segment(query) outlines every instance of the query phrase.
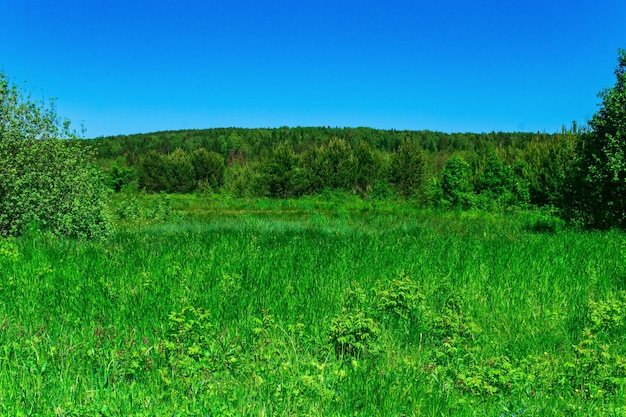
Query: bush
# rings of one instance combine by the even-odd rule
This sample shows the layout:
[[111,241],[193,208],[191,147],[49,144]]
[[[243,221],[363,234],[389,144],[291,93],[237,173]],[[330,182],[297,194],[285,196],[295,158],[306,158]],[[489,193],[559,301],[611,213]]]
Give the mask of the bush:
[[91,149],[76,139],[76,134],[70,131],[68,121],[58,122],[52,102],[47,109],[43,104],[31,101],[29,95],[23,95],[17,87],[8,82],[7,76],[0,72],[0,236],[21,235],[26,230],[33,227],[48,230],[55,234],[82,237],[100,237],[106,235],[110,229],[110,222],[106,210],[107,187],[101,173],[92,163],[94,155]]
[[568,189],[561,203],[566,217],[572,221],[596,228],[608,228],[613,227],[626,228],[626,50],[619,50],[618,59],[619,64],[615,71],[616,83],[614,87],[606,89],[599,95],[602,100],[602,106],[589,123],[589,128],[580,135],[576,145],[576,158],[568,177]]

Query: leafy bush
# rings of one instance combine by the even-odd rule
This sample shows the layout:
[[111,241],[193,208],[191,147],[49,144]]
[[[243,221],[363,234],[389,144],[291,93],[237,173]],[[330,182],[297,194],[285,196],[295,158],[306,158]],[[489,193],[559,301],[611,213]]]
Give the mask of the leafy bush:
[[614,87],[605,90],[598,95],[602,100],[602,106],[589,123],[589,129],[581,134],[576,145],[576,159],[569,175],[567,192],[562,202],[566,218],[585,225],[598,228],[608,228],[613,227],[626,228],[626,50],[620,49],[618,55],[618,66],[615,71],[616,83]]
[[56,115],[53,102],[46,108],[44,103],[33,102],[28,94],[23,94],[15,85],[9,82],[6,75],[0,72],[0,236],[23,234],[28,226],[48,230],[54,233],[80,237],[98,237],[106,235],[110,228],[110,223],[105,206],[107,187],[101,174],[92,164],[94,153],[86,146],[76,139],[76,134],[69,130],[69,121],[59,121]]
[[473,190],[470,181],[470,165],[459,153],[455,153],[447,160],[443,168],[441,185],[444,204],[448,204],[453,207],[469,208],[472,204]]
[[375,295],[376,309],[382,312],[390,312],[399,317],[406,318],[424,302],[424,296],[419,290],[417,283],[405,274],[401,274],[399,278],[391,280],[385,288],[381,289],[377,287],[373,290]]
[[204,183],[214,191],[223,185],[225,167],[224,158],[219,154],[212,151],[208,151],[204,148],[198,148],[190,154],[190,158],[195,174],[195,178],[198,183]]
[[332,319],[329,335],[329,340],[335,352],[338,357],[349,356],[359,356],[367,352],[377,340],[380,334],[380,325],[372,318],[367,316],[365,307],[366,295],[364,291],[357,283],[353,283],[345,292],[341,314]]

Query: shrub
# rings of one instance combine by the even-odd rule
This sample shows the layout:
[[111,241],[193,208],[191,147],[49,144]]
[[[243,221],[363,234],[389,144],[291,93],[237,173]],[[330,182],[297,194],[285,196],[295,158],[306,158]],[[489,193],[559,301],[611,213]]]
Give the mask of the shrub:
[[111,228],[105,204],[107,189],[99,171],[91,164],[92,154],[90,150],[73,140],[65,141],[53,139],[39,140],[7,140],[0,142],[0,235],[21,235],[29,226],[51,231],[56,234],[80,237],[100,237],[106,235]]
[[341,314],[332,319],[329,335],[329,341],[338,357],[349,356],[359,356],[371,350],[372,346],[377,340],[380,334],[380,326],[375,320],[367,316],[365,307],[366,297],[365,291],[355,282],[345,292]]
[[33,102],[14,85],[10,84],[6,76],[0,72],[0,236],[20,235],[29,227],[45,229],[57,234],[85,237],[103,236],[108,232],[110,223],[106,211],[105,202],[107,193],[106,186],[100,172],[92,165],[93,155],[91,149],[76,139],[76,135],[69,130],[69,121],[58,122],[52,102],[47,109],[42,103]]
[[77,140],[77,134],[69,129],[70,121],[59,120],[56,114],[53,100],[47,107],[45,103],[32,101],[30,97],[9,81],[6,75],[0,72],[0,235],[18,235],[24,232],[29,225],[44,229],[54,233],[80,237],[97,237],[106,235],[110,228],[110,222],[106,210],[107,187],[101,174],[92,163],[94,155],[91,149]]
[[470,165],[460,154],[456,153],[447,160],[442,171],[442,178],[441,183],[443,198],[445,202],[453,207],[470,208],[472,199],[472,186],[470,182]]
[[619,66],[615,69],[616,83],[614,87],[605,90],[598,95],[602,100],[602,106],[589,123],[589,129],[580,135],[576,145],[576,158],[568,177],[568,189],[561,203],[568,219],[596,228],[608,228],[613,227],[626,228],[626,50],[620,49],[618,55]]

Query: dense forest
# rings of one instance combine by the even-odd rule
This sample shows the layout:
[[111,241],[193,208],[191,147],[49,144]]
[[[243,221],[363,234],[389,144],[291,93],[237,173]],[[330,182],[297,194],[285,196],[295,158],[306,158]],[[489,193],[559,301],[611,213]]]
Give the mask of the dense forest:
[[287,198],[333,190],[356,193],[368,198],[403,196],[425,206],[434,206],[495,209],[510,206],[555,205],[560,196],[567,169],[573,158],[577,128],[575,124],[558,134],[532,133],[447,133],[427,131],[378,130],[369,128],[290,127],[258,129],[228,128],[172,131],[99,138],[87,142],[96,148],[100,164],[106,172],[110,186],[117,192],[122,190],[171,193],[204,192],[223,193],[235,196],[265,196],[275,198]]

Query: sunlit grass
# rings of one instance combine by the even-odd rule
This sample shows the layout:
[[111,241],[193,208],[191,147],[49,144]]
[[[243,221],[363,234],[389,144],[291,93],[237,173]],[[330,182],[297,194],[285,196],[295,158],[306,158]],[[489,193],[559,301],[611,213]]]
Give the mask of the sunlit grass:
[[[533,232],[537,213],[501,215],[472,213],[431,213],[406,203],[365,201],[348,197],[330,201],[215,200],[197,196],[167,197],[167,210],[153,210],[148,217],[125,218],[110,241],[84,242],[37,234],[0,243],[0,415],[246,415],[511,415],[523,412],[544,415],[575,415],[623,413],[624,333],[621,319],[610,319],[622,309],[620,291],[625,290],[624,234],[617,232],[579,232],[558,227],[555,232]],[[333,318],[358,316],[359,312],[381,325],[379,337],[355,356],[338,357],[329,336]],[[419,305],[404,318],[375,306],[389,282],[407,276],[421,293]],[[145,213],[164,196],[144,196],[136,204]],[[363,299],[353,306],[346,297],[355,288],[363,289]],[[590,322],[590,309],[603,318],[597,326]]]

